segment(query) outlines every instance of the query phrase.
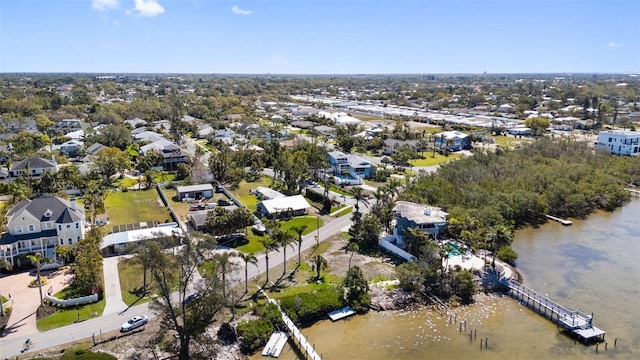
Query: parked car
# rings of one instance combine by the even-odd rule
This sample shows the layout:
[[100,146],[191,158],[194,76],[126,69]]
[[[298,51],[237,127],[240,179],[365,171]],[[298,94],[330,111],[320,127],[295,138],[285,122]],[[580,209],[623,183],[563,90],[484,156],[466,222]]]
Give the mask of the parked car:
[[194,293],[185,297],[185,298],[182,303],[186,305],[200,298],[200,294],[198,293]]
[[221,185],[216,185],[215,192],[218,193],[222,193],[224,190],[223,186]]
[[136,316],[130,319],[121,326],[121,332],[126,332],[135,329],[148,323],[148,317],[145,315],[139,315],[141,316]]
[[217,201],[218,205],[223,206],[230,206],[231,204],[232,203],[228,200],[224,199],[220,199]]

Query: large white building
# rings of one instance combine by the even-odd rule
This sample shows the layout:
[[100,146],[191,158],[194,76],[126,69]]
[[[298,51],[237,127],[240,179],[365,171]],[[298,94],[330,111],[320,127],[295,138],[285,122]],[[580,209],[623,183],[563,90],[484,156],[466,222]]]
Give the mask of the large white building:
[[598,140],[595,147],[599,150],[606,151],[617,155],[640,156],[640,132],[617,130],[610,130],[606,131],[601,131],[598,136]]
[[74,246],[84,238],[85,230],[85,213],[82,206],[77,206],[75,199],[70,201],[56,197],[41,197],[30,200],[22,200],[7,212],[7,231],[0,239],[0,257],[14,265],[15,257],[38,252],[44,257],[55,258],[55,246],[60,245],[69,245]]

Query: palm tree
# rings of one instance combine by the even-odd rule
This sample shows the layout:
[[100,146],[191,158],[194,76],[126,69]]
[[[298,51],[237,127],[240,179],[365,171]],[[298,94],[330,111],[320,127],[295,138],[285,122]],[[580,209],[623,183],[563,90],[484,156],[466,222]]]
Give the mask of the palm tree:
[[354,254],[354,252],[359,251],[359,247],[357,243],[353,242],[350,242],[347,246],[346,251],[350,251],[351,253],[351,255],[349,259],[349,264],[348,269],[351,269],[351,266],[352,258]]
[[308,225],[306,224],[301,224],[303,225],[299,225],[291,227],[291,230],[297,234],[298,238],[297,243],[298,241],[298,268],[301,264],[301,254],[302,236],[304,232],[308,229]]
[[320,280],[321,270],[328,268],[328,264],[327,260],[320,255],[318,253],[314,259],[315,266],[317,274],[316,279]]
[[220,253],[216,253],[213,258],[218,264],[221,271],[222,279],[222,285],[223,299],[227,300],[226,299],[226,276],[228,268],[231,263],[231,258],[237,255],[236,253],[232,252],[224,252]]
[[283,247],[283,275],[287,274],[286,273],[287,256],[286,251],[287,247],[294,241],[294,237],[288,232],[283,230],[279,230],[274,234],[275,236],[275,240],[277,244]]
[[248,293],[248,267],[249,263],[253,264],[257,266],[258,266],[258,260],[256,256],[255,256],[253,252],[249,252],[251,253],[240,253],[239,257],[245,262],[245,294]]
[[273,250],[277,250],[278,249],[277,244],[271,236],[267,236],[260,239],[259,238],[259,242],[263,245],[265,251],[266,271],[266,283],[270,282],[269,281],[269,252]]
[[359,212],[359,205],[361,201],[365,206],[369,207],[369,196],[365,194],[363,189],[360,187],[355,187],[351,189],[351,192],[355,200],[356,200],[355,209],[356,212]]
[[47,263],[51,261],[51,259],[46,257],[44,257],[39,253],[35,253],[31,255],[27,255],[27,259],[29,260],[35,265],[36,269],[37,277],[37,281],[39,288],[41,307],[45,307],[44,306],[42,291],[42,286],[40,274],[40,268],[42,263]]

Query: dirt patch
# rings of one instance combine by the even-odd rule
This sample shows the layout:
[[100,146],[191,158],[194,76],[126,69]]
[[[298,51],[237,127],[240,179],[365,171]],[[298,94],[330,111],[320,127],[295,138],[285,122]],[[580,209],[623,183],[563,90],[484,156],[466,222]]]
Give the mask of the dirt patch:
[[352,267],[356,265],[361,268],[365,276],[369,280],[395,279],[395,267],[387,258],[370,256],[358,253],[346,252],[347,241],[340,236],[334,236],[327,240],[332,244],[329,248],[323,255],[329,265],[329,270],[333,273],[342,277],[346,276],[350,262]]
[[38,308],[36,312],[36,320],[42,319],[47,317],[53,314],[59,309],[47,303],[45,303],[45,305]]

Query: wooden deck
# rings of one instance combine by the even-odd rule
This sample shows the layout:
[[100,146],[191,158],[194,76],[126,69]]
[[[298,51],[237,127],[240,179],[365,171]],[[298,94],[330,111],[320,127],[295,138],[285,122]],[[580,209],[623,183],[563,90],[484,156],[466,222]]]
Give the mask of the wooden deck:
[[625,190],[629,191],[632,196],[636,197],[640,197],[640,190],[637,189],[625,188]]
[[533,310],[546,317],[559,325],[584,342],[603,340],[606,332],[592,325],[593,316],[584,313],[579,310],[570,310],[545,296],[538,293],[515,281],[503,278],[499,281],[509,288],[508,293],[517,300],[526,305]]

